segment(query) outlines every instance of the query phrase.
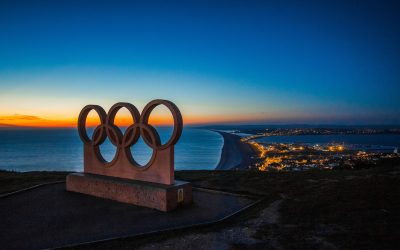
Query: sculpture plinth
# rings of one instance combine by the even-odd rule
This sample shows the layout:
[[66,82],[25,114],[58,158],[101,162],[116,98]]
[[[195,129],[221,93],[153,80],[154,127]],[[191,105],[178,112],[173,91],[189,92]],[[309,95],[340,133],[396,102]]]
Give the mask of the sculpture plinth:
[[120,202],[129,203],[146,207],[154,208],[161,211],[170,211],[181,205],[189,205],[192,201],[192,191],[190,183],[176,180],[174,184],[169,185],[130,180],[113,177],[79,173],[67,175],[67,190],[86,194],[108,199],[115,200]]
[[[174,146],[181,135],[183,126],[182,117],[179,110],[172,102],[164,100],[155,100],[147,104],[141,115],[134,105],[127,103],[118,103],[112,106],[107,115],[99,105],[89,105],[83,108],[78,119],[78,128],[79,134],[84,144],[84,174],[71,174],[67,176],[66,184],[67,190],[119,201],[153,208],[163,211],[170,211],[181,205],[190,204],[192,200],[191,183],[174,180]],[[165,105],[172,113],[174,120],[174,129],[171,137],[165,144],[161,144],[159,135],[154,127],[147,123],[151,112],[157,105]],[[146,144],[153,149],[152,157],[146,165],[140,166],[134,159],[130,149],[138,140],[141,135]],[[127,108],[135,123],[126,129],[124,135],[114,123],[115,116],[121,108]],[[95,128],[91,139],[86,135],[86,118],[91,110],[95,110],[99,115],[101,124]],[[116,154],[109,163],[101,156],[100,147],[107,137],[116,148]]]

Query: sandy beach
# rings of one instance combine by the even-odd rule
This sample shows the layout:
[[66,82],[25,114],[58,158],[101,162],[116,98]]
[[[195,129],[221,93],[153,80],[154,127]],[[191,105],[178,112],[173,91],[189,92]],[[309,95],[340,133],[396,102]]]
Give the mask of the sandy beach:
[[229,133],[218,131],[214,131],[219,133],[223,136],[224,140],[224,144],[222,149],[221,156],[220,160],[215,170],[241,169],[247,169],[251,162],[251,156],[255,153],[253,149],[247,144],[240,142],[240,136]]

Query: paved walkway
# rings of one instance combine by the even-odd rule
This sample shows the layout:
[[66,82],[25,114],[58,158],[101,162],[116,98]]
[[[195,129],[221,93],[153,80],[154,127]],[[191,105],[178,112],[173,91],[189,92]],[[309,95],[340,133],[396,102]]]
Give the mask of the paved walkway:
[[50,248],[110,238],[125,236],[131,236],[171,228],[188,226],[197,223],[204,223],[218,220],[239,210],[252,203],[254,201],[247,198],[218,193],[194,190],[194,204],[189,207],[183,208],[167,213],[117,202],[65,191],[65,183],[48,185],[2,198],[0,200],[0,245],[2,249],[35,249]]

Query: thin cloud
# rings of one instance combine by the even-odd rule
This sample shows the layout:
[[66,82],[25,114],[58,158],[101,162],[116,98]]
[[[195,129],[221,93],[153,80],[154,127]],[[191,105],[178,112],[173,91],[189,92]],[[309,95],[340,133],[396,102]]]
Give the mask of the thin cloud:
[[61,120],[51,120],[43,118],[38,116],[30,115],[19,114],[16,114],[12,115],[6,115],[0,116],[0,127],[72,127],[76,125],[76,121],[74,120],[67,120],[69,119]]
[[0,116],[0,121],[13,121],[18,120],[35,121],[44,121],[46,120],[42,118],[37,116],[27,115],[17,114],[15,114],[11,116]]
[[0,128],[16,127],[20,127],[17,125],[4,123],[0,123]]

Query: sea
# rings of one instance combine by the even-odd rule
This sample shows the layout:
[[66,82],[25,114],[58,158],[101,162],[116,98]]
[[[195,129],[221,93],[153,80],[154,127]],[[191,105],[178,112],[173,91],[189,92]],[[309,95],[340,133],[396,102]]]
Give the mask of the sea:
[[306,135],[284,136],[274,136],[262,137],[255,139],[256,142],[265,143],[279,143],[312,144],[320,144],[322,145],[334,143],[339,144],[344,144],[347,148],[355,150],[371,151],[380,152],[393,152],[396,148],[400,148],[400,134],[377,134],[367,135]]
[[[83,171],[83,146],[76,129],[54,129],[0,128],[0,169],[18,171]],[[184,127],[182,135],[175,147],[175,170],[214,170],[220,159],[223,142],[222,136],[218,133],[207,129]],[[263,137],[256,139],[257,142],[272,143],[294,143],[319,144],[340,143],[351,149],[358,150],[384,152],[393,152],[395,148],[400,148],[400,134],[379,134],[377,135],[308,135]],[[140,165],[145,165],[151,157],[152,151],[140,138],[136,144],[130,148],[134,158]],[[100,148],[103,156],[106,160],[111,161],[115,154],[115,148],[107,138]],[[159,127],[157,130],[163,144],[168,140],[172,132],[172,127]],[[89,138],[93,131],[90,127],[88,131]],[[244,137],[248,134],[239,134]],[[224,131],[233,133],[235,131]]]
[[[22,172],[29,171],[83,171],[83,144],[76,129],[30,129],[0,128],[0,169],[18,171]],[[223,138],[219,133],[204,129],[185,127],[181,137],[175,147],[175,169],[180,170],[207,170],[214,169],[219,162],[223,145]],[[147,146],[141,138],[131,149],[134,158],[140,165],[145,165],[151,157],[152,149]],[[100,147],[101,153],[106,160],[111,161],[115,154],[115,148],[108,139]],[[159,127],[157,130],[163,144],[168,140],[172,132],[172,127]],[[88,134],[91,138],[92,129],[88,129]]]

